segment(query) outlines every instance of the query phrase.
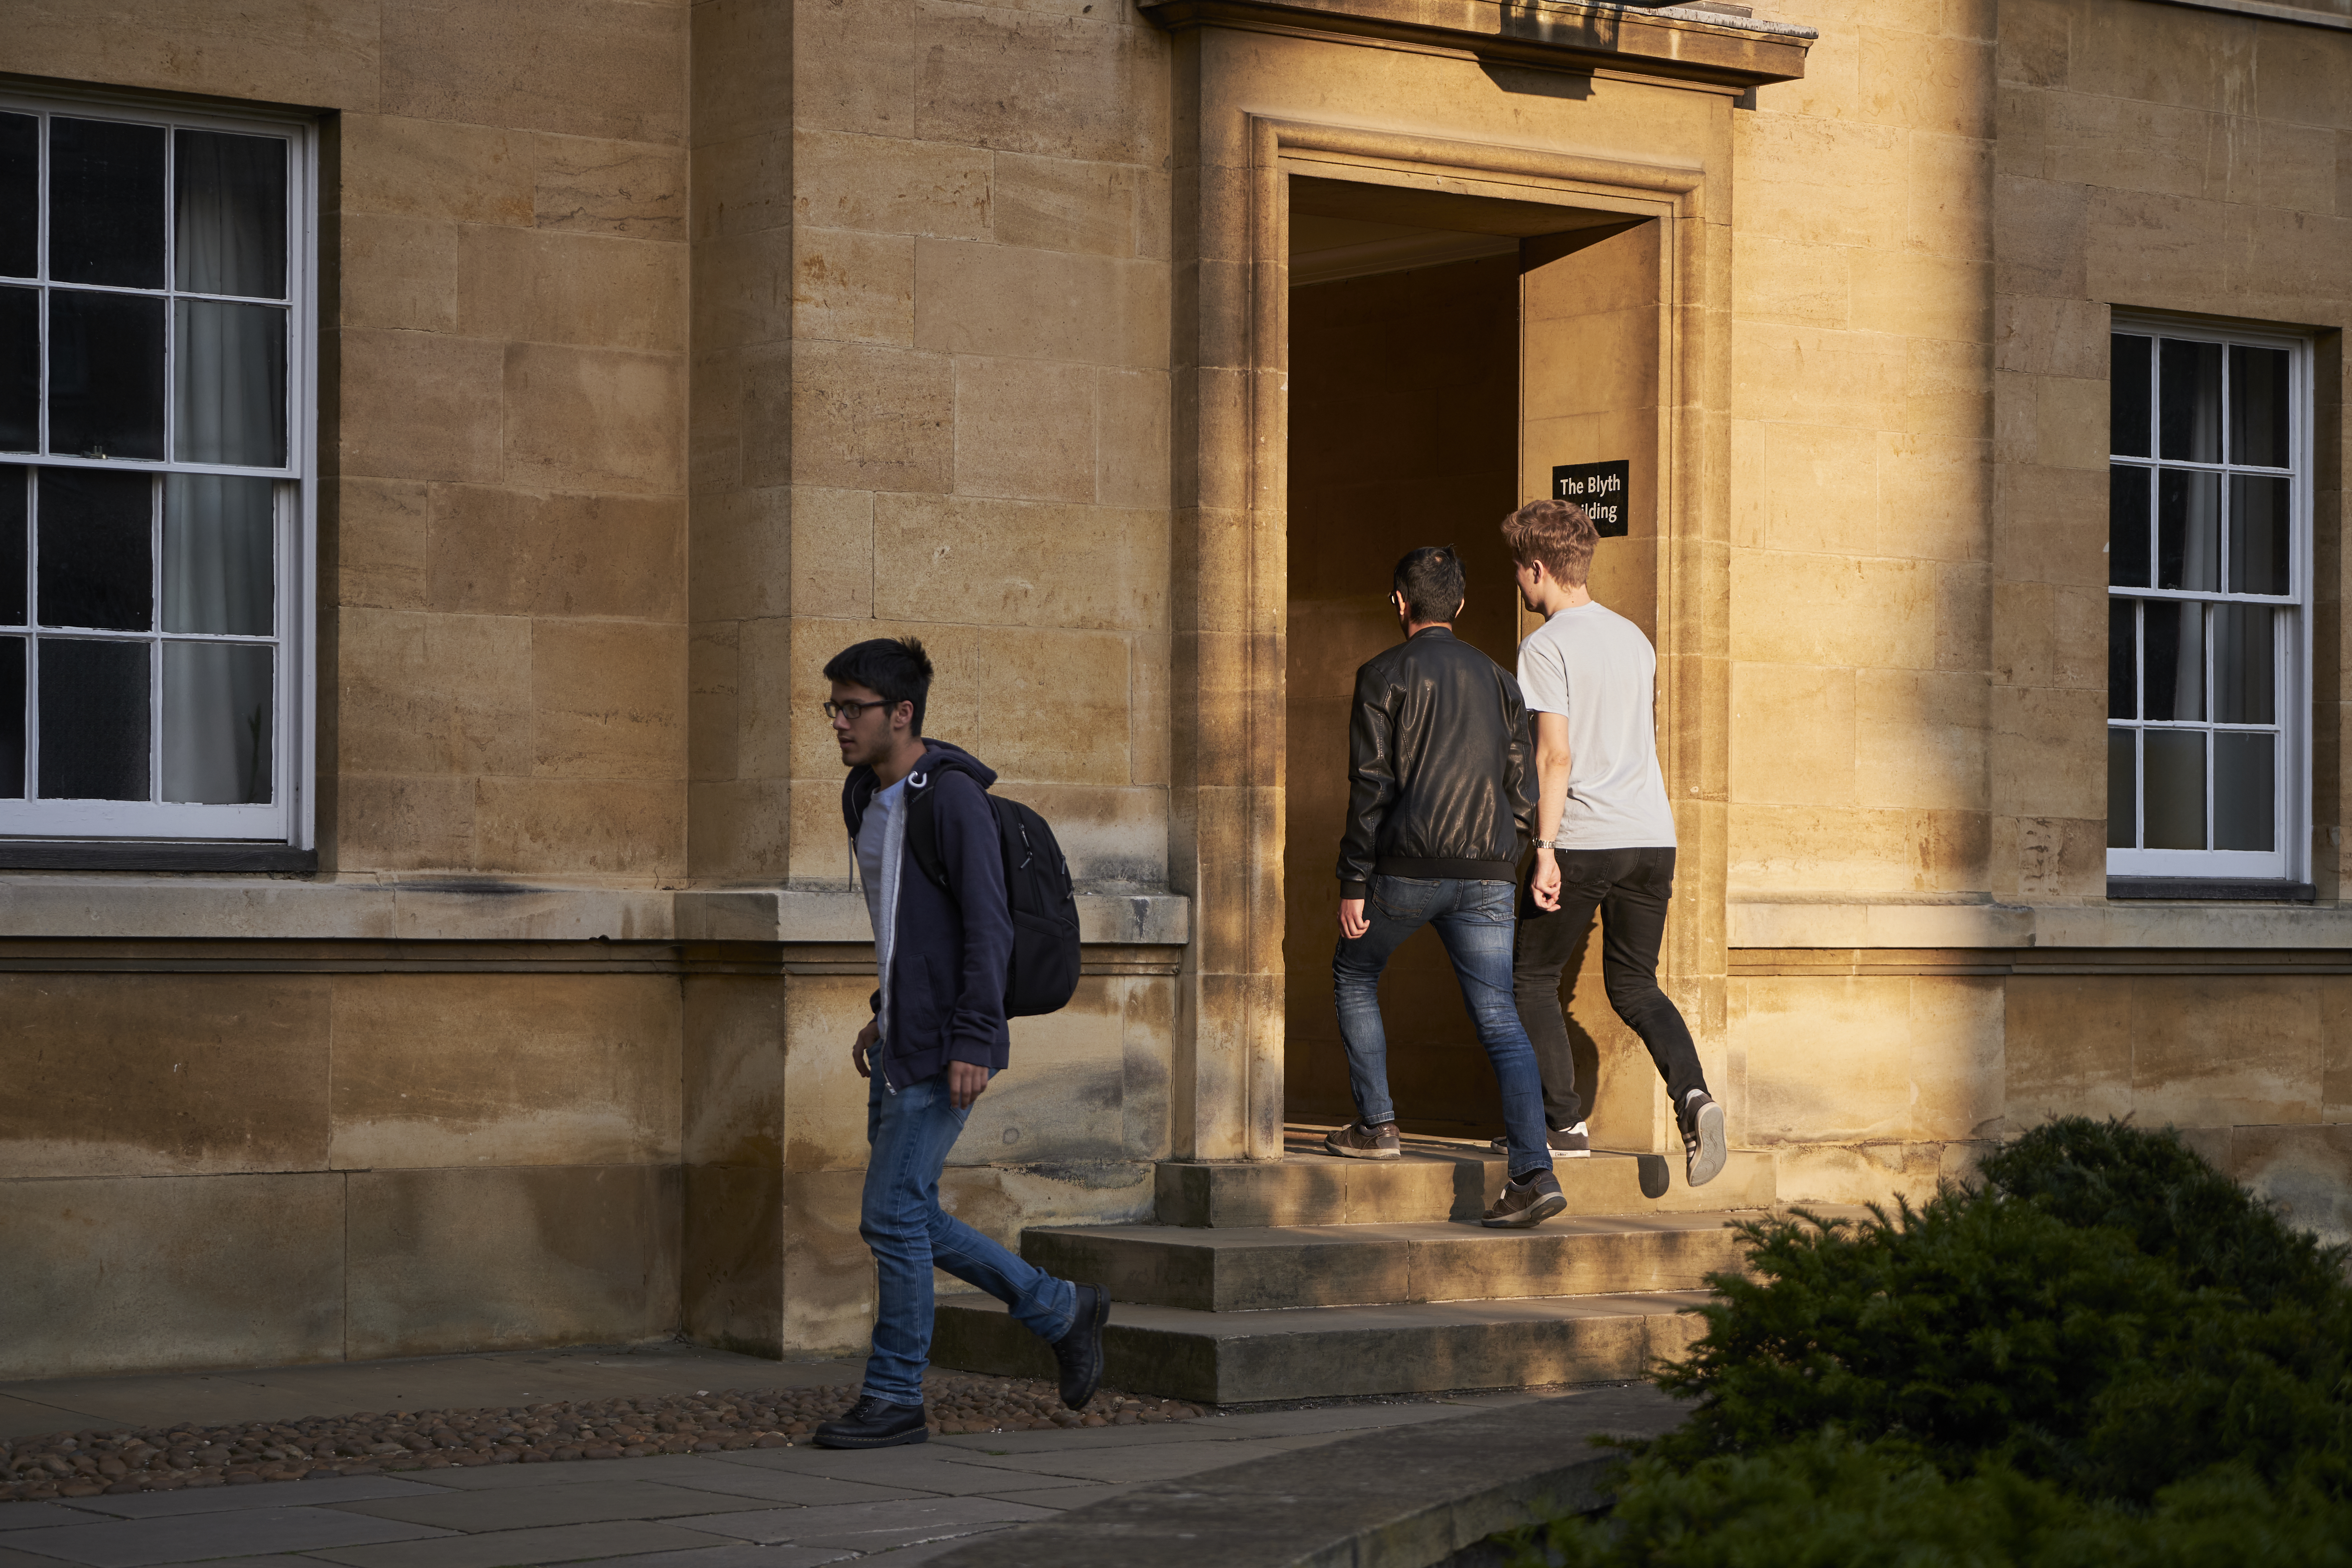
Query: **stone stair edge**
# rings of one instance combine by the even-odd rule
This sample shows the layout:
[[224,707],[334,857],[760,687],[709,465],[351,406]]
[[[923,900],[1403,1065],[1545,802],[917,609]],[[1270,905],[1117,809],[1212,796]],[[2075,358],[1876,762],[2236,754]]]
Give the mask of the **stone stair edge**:
[[1117,1562],[1124,1568],[1194,1568],[1205,1562],[1229,1568],[1429,1568],[1506,1529],[1605,1505],[1608,1476],[1622,1456],[1594,1449],[1592,1438],[1655,1436],[1679,1424],[1683,1411],[1646,1384],[1585,1390],[1533,1404],[1368,1434],[1140,1488],[1013,1531],[986,1535],[931,1560],[935,1568],[1045,1568]]

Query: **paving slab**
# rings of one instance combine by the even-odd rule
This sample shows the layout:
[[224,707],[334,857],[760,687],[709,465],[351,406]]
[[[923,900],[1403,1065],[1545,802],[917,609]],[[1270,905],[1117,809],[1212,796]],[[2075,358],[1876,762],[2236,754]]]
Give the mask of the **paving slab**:
[[668,1523],[621,1521],[445,1538],[436,1542],[314,1552],[314,1557],[356,1568],[503,1568],[728,1544],[724,1538]]
[[[74,1506],[120,1519],[160,1518],[293,1506],[308,1507],[376,1500],[446,1496],[441,1488],[388,1476],[355,1476],[301,1482],[299,1492],[289,1493],[268,1487],[221,1487],[181,1491],[102,1496],[79,1500]],[[26,1505],[0,1505],[0,1520],[5,1520],[15,1508]]]
[[1117,1496],[1144,1483],[1083,1483],[1045,1487],[1038,1489],[1012,1489],[988,1494],[1000,1500],[1060,1510],[1079,1507]]
[[0,1568],[59,1568],[62,1560],[17,1551],[4,1544],[0,1544]]
[[758,1509],[761,1502],[648,1481],[626,1480],[597,1488],[568,1486],[455,1493],[343,1504],[343,1511],[468,1532],[510,1531],[625,1519],[647,1520],[710,1513],[731,1508]]
[[908,1568],[915,1563],[926,1563],[961,1550],[974,1541],[1013,1532],[1018,1526],[998,1526],[976,1531],[968,1535],[947,1537],[891,1551],[857,1556],[856,1560],[860,1568]]
[[46,1526],[94,1522],[106,1516],[79,1509],[79,1503],[103,1500],[77,1500],[77,1504],[48,1502],[20,1502],[0,1506],[0,1537],[10,1531]]
[[878,1486],[897,1490],[957,1496],[983,1492],[997,1485],[997,1471],[968,1461],[975,1457],[968,1451],[936,1456],[918,1447],[901,1447],[870,1451],[840,1451],[802,1448],[758,1451],[756,1468]]
[[307,1552],[377,1542],[413,1542],[450,1536],[450,1531],[408,1522],[369,1518],[326,1508],[278,1507],[157,1519],[114,1521],[13,1532],[7,1539],[11,1548],[95,1568],[136,1568],[231,1556]]
[[686,1521],[695,1528],[753,1542],[844,1547],[868,1552],[971,1532],[981,1527],[1054,1518],[1055,1510],[982,1497],[955,1497],[719,1515]]
[[853,1561],[856,1554],[843,1549],[759,1545],[743,1542],[731,1542],[724,1545],[644,1554],[582,1560],[554,1568],[586,1568],[592,1562],[595,1568],[815,1568],[819,1565]]
[[1006,1456],[1000,1458],[983,1458],[973,1461],[1002,1467],[1001,1473],[1034,1477],[1055,1476],[1104,1483],[1148,1482],[1173,1479],[1244,1462],[1251,1458],[1284,1451],[1290,1443],[1320,1444],[1320,1438],[1266,1438],[1219,1445],[1213,1452],[1183,1448],[1126,1448],[1094,1454],[1067,1453],[1047,1456]]

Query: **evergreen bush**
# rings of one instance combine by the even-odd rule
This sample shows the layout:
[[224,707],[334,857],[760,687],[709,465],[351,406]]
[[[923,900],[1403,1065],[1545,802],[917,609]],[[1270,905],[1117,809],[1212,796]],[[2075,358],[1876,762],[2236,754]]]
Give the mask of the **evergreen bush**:
[[1804,1215],[1747,1225],[1749,1272],[1712,1276],[1706,1331],[1685,1360],[1654,1373],[1661,1387],[1696,1405],[1680,1429],[1641,1446],[1605,1523],[1562,1522],[1530,1563],[1635,1564],[1979,1563],[2339,1562],[2352,1535],[2352,1297],[2342,1248],[2324,1248],[2206,1163],[2174,1134],[2071,1118],[2029,1131],[1986,1158],[1981,1180],[1858,1222]]

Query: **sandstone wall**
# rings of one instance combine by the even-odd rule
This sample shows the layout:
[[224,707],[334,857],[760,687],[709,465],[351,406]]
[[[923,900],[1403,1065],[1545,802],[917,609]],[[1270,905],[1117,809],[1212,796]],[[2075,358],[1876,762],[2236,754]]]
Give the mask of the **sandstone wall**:
[[2180,1123],[2239,1173],[2293,1201],[2304,1221],[2352,1233],[2340,1202],[2343,1112],[2326,1089],[2322,952],[2343,939],[2284,910],[2105,912],[2107,332],[2112,310],[2131,308],[2318,329],[2314,880],[2330,901],[2340,879],[2342,353],[2352,195],[2339,173],[2352,122],[2352,34],[2137,0],[1774,6],[1822,29],[1803,81],[1760,89],[1740,125],[1737,268],[1731,1041],[1737,1137],[1779,1154],[1782,1196],[1862,1199],[1966,1170],[1976,1142],[2071,1110]]
[[[919,629],[941,667],[929,727],[969,745],[1053,816],[1087,886],[1137,895],[1090,925],[1087,983],[1068,1014],[1019,1028],[1016,1069],[992,1095],[952,1185],[974,1220],[1007,1237],[1038,1216],[1123,1217],[1149,1199],[1148,1161],[1168,1151],[1169,979],[1185,919],[1164,897],[1168,757],[1165,43],[1139,21],[931,5],[822,6],[737,0],[335,0],[95,7],[34,2],[10,9],[6,68],[60,83],[307,108],[320,114],[320,876],[298,882],[89,875],[0,879],[0,1079],[15,1089],[0,1119],[2,1360],[10,1374],[290,1361],[695,1333],[770,1352],[862,1342],[871,1280],[854,1222],[865,1113],[845,1057],[872,973],[862,902],[849,890],[818,666],[855,637]],[[751,905],[691,904],[692,890],[747,886]]]

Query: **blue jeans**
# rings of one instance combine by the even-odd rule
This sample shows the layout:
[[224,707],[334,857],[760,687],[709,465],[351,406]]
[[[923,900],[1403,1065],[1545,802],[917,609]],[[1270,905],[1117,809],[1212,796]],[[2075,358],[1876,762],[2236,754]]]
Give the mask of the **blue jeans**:
[[1386,1074],[1386,1044],[1378,995],[1378,980],[1397,948],[1424,924],[1434,923],[1456,973],[1469,1012],[1490,1058],[1500,1088],[1511,1174],[1517,1178],[1551,1166],[1537,1058],[1514,1005],[1512,965],[1514,946],[1513,885],[1507,882],[1413,879],[1375,875],[1369,885],[1364,912],[1370,927],[1362,937],[1339,942],[1333,969],[1340,1033],[1349,1059],[1351,1088],[1362,1121],[1370,1126],[1395,1120]]
[[937,1191],[946,1159],[969,1114],[952,1107],[945,1071],[891,1092],[886,1085],[877,1048],[869,1090],[868,1121],[869,1160],[863,1193],[860,1230],[876,1260],[879,1300],[863,1393],[899,1405],[919,1405],[933,1327],[935,1266],[1004,1301],[1022,1324],[1049,1342],[1066,1336],[1074,1323],[1076,1302],[1074,1283],[1045,1274],[942,1210]]

